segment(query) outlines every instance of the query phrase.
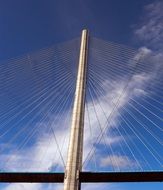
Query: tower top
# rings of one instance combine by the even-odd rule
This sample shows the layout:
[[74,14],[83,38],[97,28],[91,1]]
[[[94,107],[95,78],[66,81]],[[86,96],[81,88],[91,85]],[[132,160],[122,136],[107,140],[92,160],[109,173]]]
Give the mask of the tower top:
[[84,29],[83,28],[82,33],[88,33],[90,31],[88,29]]

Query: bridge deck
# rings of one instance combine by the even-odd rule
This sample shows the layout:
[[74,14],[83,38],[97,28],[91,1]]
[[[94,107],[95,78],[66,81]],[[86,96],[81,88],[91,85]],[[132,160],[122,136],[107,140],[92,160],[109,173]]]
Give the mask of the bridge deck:
[[[159,182],[163,181],[163,172],[100,172],[96,173],[92,172],[81,172],[80,175],[80,182],[82,183],[86,183],[115,182]],[[64,173],[0,173],[0,182],[4,182],[21,183],[25,182],[26,183],[63,183],[64,177]]]

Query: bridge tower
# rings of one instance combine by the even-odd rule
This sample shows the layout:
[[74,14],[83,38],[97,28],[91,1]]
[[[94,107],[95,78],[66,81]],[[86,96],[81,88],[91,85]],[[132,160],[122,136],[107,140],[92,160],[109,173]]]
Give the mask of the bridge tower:
[[68,155],[65,174],[64,183],[64,190],[80,190],[79,174],[82,169],[82,162],[83,142],[84,118],[85,102],[86,81],[87,65],[88,44],[88,30],[83,30],[82,32],[80,50],[79,62],[77,78],[76,82],[76,86],[74,102],[72,116],[71,126],[70,143],[69,141]]

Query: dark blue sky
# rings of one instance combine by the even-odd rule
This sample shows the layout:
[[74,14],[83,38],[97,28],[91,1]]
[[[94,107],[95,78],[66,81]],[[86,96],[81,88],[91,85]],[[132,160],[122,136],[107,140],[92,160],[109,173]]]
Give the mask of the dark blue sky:
[[132,33],[132,26],[139,22],[140,16],[142,12],[144,5],[149,4],[151,0],[112,0],[68,0],[34,0],[0,0],[0,58],[1,60],[19,55],[51,45],[59,42],[63,42],[79,36],[83,28],[88,28],[92,36],[98,37],[107,40],[131,45]]

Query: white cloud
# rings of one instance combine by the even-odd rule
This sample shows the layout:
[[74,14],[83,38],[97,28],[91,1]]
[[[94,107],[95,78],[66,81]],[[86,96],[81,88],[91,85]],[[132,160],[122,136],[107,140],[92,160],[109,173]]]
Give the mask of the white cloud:
[[46,184],[46,188],[44,183],[44,185],[36,183],[21,183],[17,184],[19,183],[13,183],[15,184],[11,184],[5,187],[3,190],[46,190],[44,189],[49,190],[61,190],[63,189],[63,185],[61,184]]
[[158,49],[163,48],[163,11],[162,13],[163,7],[163,2],[161,1],[157,1],[155,2],[150,4],[146,6],[145,5],[143,18],[142,20],[135,31],[135,33],[136,37],[145,43],[151,46],[155,49]]
[[106,190],[106,189],[113,190],[122,190],[122,186],[121,188],[118,184],[114,185],[116,184],[112,185],[114,184],[99,183],[101,184],[83,184],[82,187],[83,190],[97,190],[101,189]]
[[136,61],[141,60],[142,60],[149,57],[151,55],[152,51],[152,50],[144,46],[145,47],[141,47],[138,49],[138,53],[134,56],[133,60],[138,60]]
[[[99,100],[95,99],[94,100],[94,106],[98,115],[99,120],[102,128],[103,134],[103,139],[105,139],[105,142],[101,140],[100,144],[102,145],[107,144],[105,145],[109,147],[118,146],[121,142],[123,147],[124,139],[124,137],[126,142],[127,142],[127,138],[123,136],[123,139],[121,135],[122,134],[115,136],[110,132],[119,125],[118,121],[119,119],[119,115],[122,111],[122,107],[125,107],[128,102],[130,98],[134,98],[136,96],[143,96],[148,93],[145,90],[147,84],[148,86],[148,82],[152,79],[152,76],[148,73],[146,73],[142,72],[138,74],[134,74],[129,81],[127,80],[122,81],[118,81],[120,80],[114,81],[114,86],[108,90],[106,94],[100,97],[99,95]],[[117,167],[125,169],[130,168],[131,168],[134,164],[135,168],[139,166],[138,165],[139,160],[135,161],[126,156],[127,157],[120,157],[117,158],[116,152],[117,151],[113,151],[108,157],[113,158],[115,157],[118,159],[119,158],[118,162]],[[98,125],[99,125],[96,116],[94,115],[93,108],[93,107],[90,101],[88,104],[88,108],[90,111],[89,115],[90,113],[91,126],[93,126],[92,130],[93,138],[93,142],[99,143],[97,140],[101,132]],[[88,131],[88,121],[86,120],[85,132],[85,136],[84,159],[84,161],[86,156],[90,151],[92,146],[91,141],[91,135]],[[111,123],[110,122],[106,131],[105,131],[104,127],[105,128],[107,124],[107,119],[106,119],[111,113],[117,103],[118,101],[119,103],[112,116]],[[92,145],[94,146],[95,151],[94,152],[93,150],[91,155],[95,152],[97,158],[98,158],[98,164],[102,164],[100,163],[102,162],[100,153],[101,154],[96,147],[96,143]],[[115,162],[110,162],[109,166],[115,166]],[[107,88],[107,81],[105,81],[104,84]],[[99,103],[103,109],[104,110],[102,111],[100,107],[99,108]],[[126,163],[124,164],[123,162],[125,158]],[[106,117],[105,117],[103,112],[104,111],[106,115]],[[127,82],[128,84],[126,89],[126,86]],[[125,87],[125,92],[124,90]]]
[[114,155],[112,156],[108,156],[101,159],[101,163],[100,163],[102,167],[111,166],[112,166],[119,169],[124,169],[132,167],[133,168],[137,168],[138,166],[138,165],[135,160],[131,160],[129,157],[125,156],[118,155]]
[[23,184],[11,184],[4,188],[4,190],[12,190],[10,189],[15,190],[41,190],[41,184],[28,184],[30,183],[26,184],[25,183]]
[[[16,152],[18,151],[12,151],[11,153],[2,155],[1,160],[2,158],[5,160],[10,160],[1,166],[2,167],[6,170],[15,171],[28,171],[26,172],[33,171],[50,171],[51,167],[55,166],[59,169],[63,169],[63,165],[62,160],[59,156],[58,150],[56,144],[54,140],[53,134],[47,134],[38,139],[38,140],[32,147],[23,149],[23,150]],[[59,131],[59,130],[55,132],[55,134],[59,140],[63,142],[63,138],[69,133],[65,130]],[[65,145],[63,150],[62,151],[63,157],[66,158],[66,153],[67,153],[66,149],[68,142],[65,142]]]
[[[32,147],[24,149],[20,151],[13,151],[12,153],[1,155],[1,162],[4,165],[0,164],[5,170],[16,171],[38,171],[36,172],[43,171],[50,171],[54,167],[59,169],[63,169],[62,159],[59,156],[55,142],[52,134],[45,134],[37,139],[36,143]],[[115,103],[118,101],[118,98],[122,92],[126,82],[122,81],[116,81],[113,89],[106,93],[104,97],[99,97],[99,100],[94,100],[94,104],[96,111],[97,109],[99,119],[102,127],[105,127],[106,119],[103,113],[99,107],[99,102],[108,117],[110,113],[111,113]],[[116,110],[112,119],[115,125],[118,115],[118,111],[120,111],[121,107],[125,105],[128,101],[129,97],[133,97],[135,95],[135,91],[139,91],[139,95],[141,95],[144,88],[144,82],[148,81],[148,77],[143,73],[138,75],[138,74],[133,76],[129,86],[125,93],[121,99],[117,110]],[[115,166],[115,162],[109,163],[108,159],[110,158],[116,160],[118,163],[118,167],[125,168],[133,165],[134,161],[127,157],[118,157],[115,153],[107,158],[100,158],[99,161],[102,166],[105,164]],[[88,103],[88,108],[90,111],[90,116],[92,127],[93,125],[92,131],[94,142],[100,133],[100,130],[98,126],[98,123],[94,114],[93,108],[91,102]],[[90,135],[88,127],[88,121],[86,117],[85,135],[84,138],[84,161],[86,156],[92,147],[92,143],[90,141]],[[106,145],[110,146],[116,145],[123,140],[121,136],[114,136],[106,131],[104,134]],[[68,130],[55,130],[55,134],[57,138],[58,142],[63,142],[64,137],[68,135]],[[41,190],[43,187],[39,184],[23,184],[26,190],[30,189]],[[10,184],[5,190],[11,189],[16,190],[21,189],[21,184]],[[67,146],[64,146],[64,148],[62,151],[62,155],[66,163],[67,151]],[[65,145],[68,145],[68,137],[65,142]],[[9,160],[11,161],[4,164],[4,160]],[[112,123],[108,128],[114,127]],[[113,99],[113,103],[110,102],[110,99]],[[55,188],[60,189],[60,186]],[[61,143],[59,143],[61,149]],[[108,102],[106,103],[107,98]]]

